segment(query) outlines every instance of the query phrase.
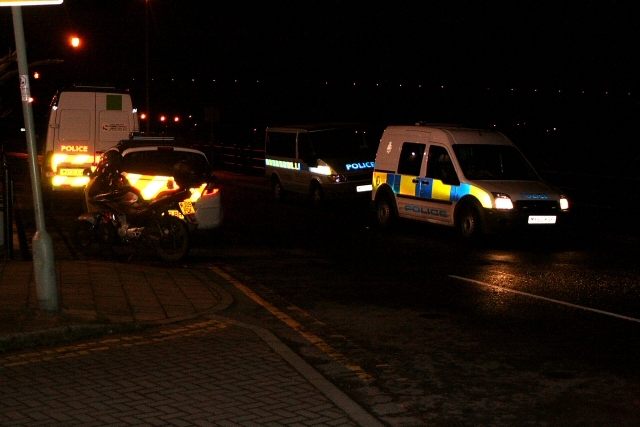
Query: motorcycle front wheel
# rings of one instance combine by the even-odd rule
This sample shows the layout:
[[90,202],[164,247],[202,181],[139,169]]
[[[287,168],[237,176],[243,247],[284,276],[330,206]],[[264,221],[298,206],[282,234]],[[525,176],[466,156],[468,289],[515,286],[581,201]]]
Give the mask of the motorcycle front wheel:
[[184,258],[187,254],[189,250],[189,232],[187,224],[179,218],[166,214],[159,218],[158,223],[156,246],[156,252],[161,259],[168,262],[175,262]]
[[73,227],[72,232],[74,246],[80,253],[90,255],[97,255],[100,251],[100,246],[97,231],[93,224],[85,220],[76,220]]

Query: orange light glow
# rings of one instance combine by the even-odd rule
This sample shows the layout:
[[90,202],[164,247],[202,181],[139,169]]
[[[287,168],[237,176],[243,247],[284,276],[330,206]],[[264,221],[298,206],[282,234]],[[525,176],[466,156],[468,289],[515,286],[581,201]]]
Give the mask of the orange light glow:
[[77,48],[80,46],[81,42],[80,43],[80,38],[76,36],[71,36],[70,39],[70,43],[72,47]]

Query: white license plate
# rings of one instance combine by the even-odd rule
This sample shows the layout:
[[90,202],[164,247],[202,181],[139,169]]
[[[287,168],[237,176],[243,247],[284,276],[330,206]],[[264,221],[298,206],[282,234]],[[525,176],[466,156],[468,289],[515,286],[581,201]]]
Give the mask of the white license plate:
[[372,185],[370,184],[368,185],[361,185],[356,187],[357,192],[363,192],[372,191]]
[[60,168],[59,173],[59,175],[66,176],[83,176],[84,169],[64,168]]
[[531,224],[555,224],[556,222],[556,216],[536,216],[532,215],[528,217],[528,223]]

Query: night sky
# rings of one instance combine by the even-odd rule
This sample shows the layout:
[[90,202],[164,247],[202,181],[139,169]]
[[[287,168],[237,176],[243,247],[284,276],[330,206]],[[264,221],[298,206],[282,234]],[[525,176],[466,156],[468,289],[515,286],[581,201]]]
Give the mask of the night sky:
[[[150,72],[153,78],[187,78],[324,79],[418,81],[448,84],[513,85],[576,84],[580,85],[635,84],[637,79],[640,32],[640,5],[632,1],[570,1],[548,0],[524,1],[397,1],[384,3],[365,1],[194,1],[150,0]],[[82,62],[96,78],[124,79],[145,76],[145,0],[65,0],[62,5],[23,7],[29,61],[56,58]],[[7,51],[14,46],[10,7],[0,10],[0,43]],[[66,43],[66,35],[76,31],[84,40],[82,51],[72,52]]]
[[[242,121],[264,124],[344,118],[337,113],[351,111],[351,118],[411,122],[419,118],[474,120],[514,127],[526,122],[537,124],[536,132],[593,122],[596,117],[617,118],[635,122],[639,104],[640,3],[632,0],[588,1],[537,0],[533,1],[475,1],[467,0],[374,2],[368,1],[277,1],[261,0],[203,1],[149,0],[149,67],[152,111],[175,109],[201,114],[208,105],[219,108],[227,122]],[[138,107],[144,109],[145,65],[145,0],[65,0],[62,5],[22,7],[29,60],[64,59],[65,64],[41,70],[42,79],[32,83],[33,96],[46,99],[33,105],[47,105],[55,90],[75,82],[111,82],[131,89]],[[10,7],[0,8],[0,45],[6,53],[15,48]],[[83,39],[83,47],[75,52],[67,44],[67,36],[74,31]],[[559,99],[558,92],[573,97]]]

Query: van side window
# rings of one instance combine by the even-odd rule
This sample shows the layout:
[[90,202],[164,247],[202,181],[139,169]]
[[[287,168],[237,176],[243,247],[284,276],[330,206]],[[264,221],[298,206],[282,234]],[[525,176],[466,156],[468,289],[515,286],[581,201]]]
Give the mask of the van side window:
[[460,185],[450,157],[446,149],[443,147],[431,145],[429,151],[427,165],[426,177],[440,180],[447,184],[451,184]]
[[296,158],[296,133],[286,133],[270,132],[267,134],[266,149],[266,153],[268,156],[272,156],[292,158]]
[[302,160],[307,163],[315,159],[315,154],[311,142],[307,133],[300,133],[298,136],[298,158]]
[[407,175],[419,176],[422,162],[426,147],[427,146],[424,144],[404,142],[402,147],[397,170],[398,174]]

